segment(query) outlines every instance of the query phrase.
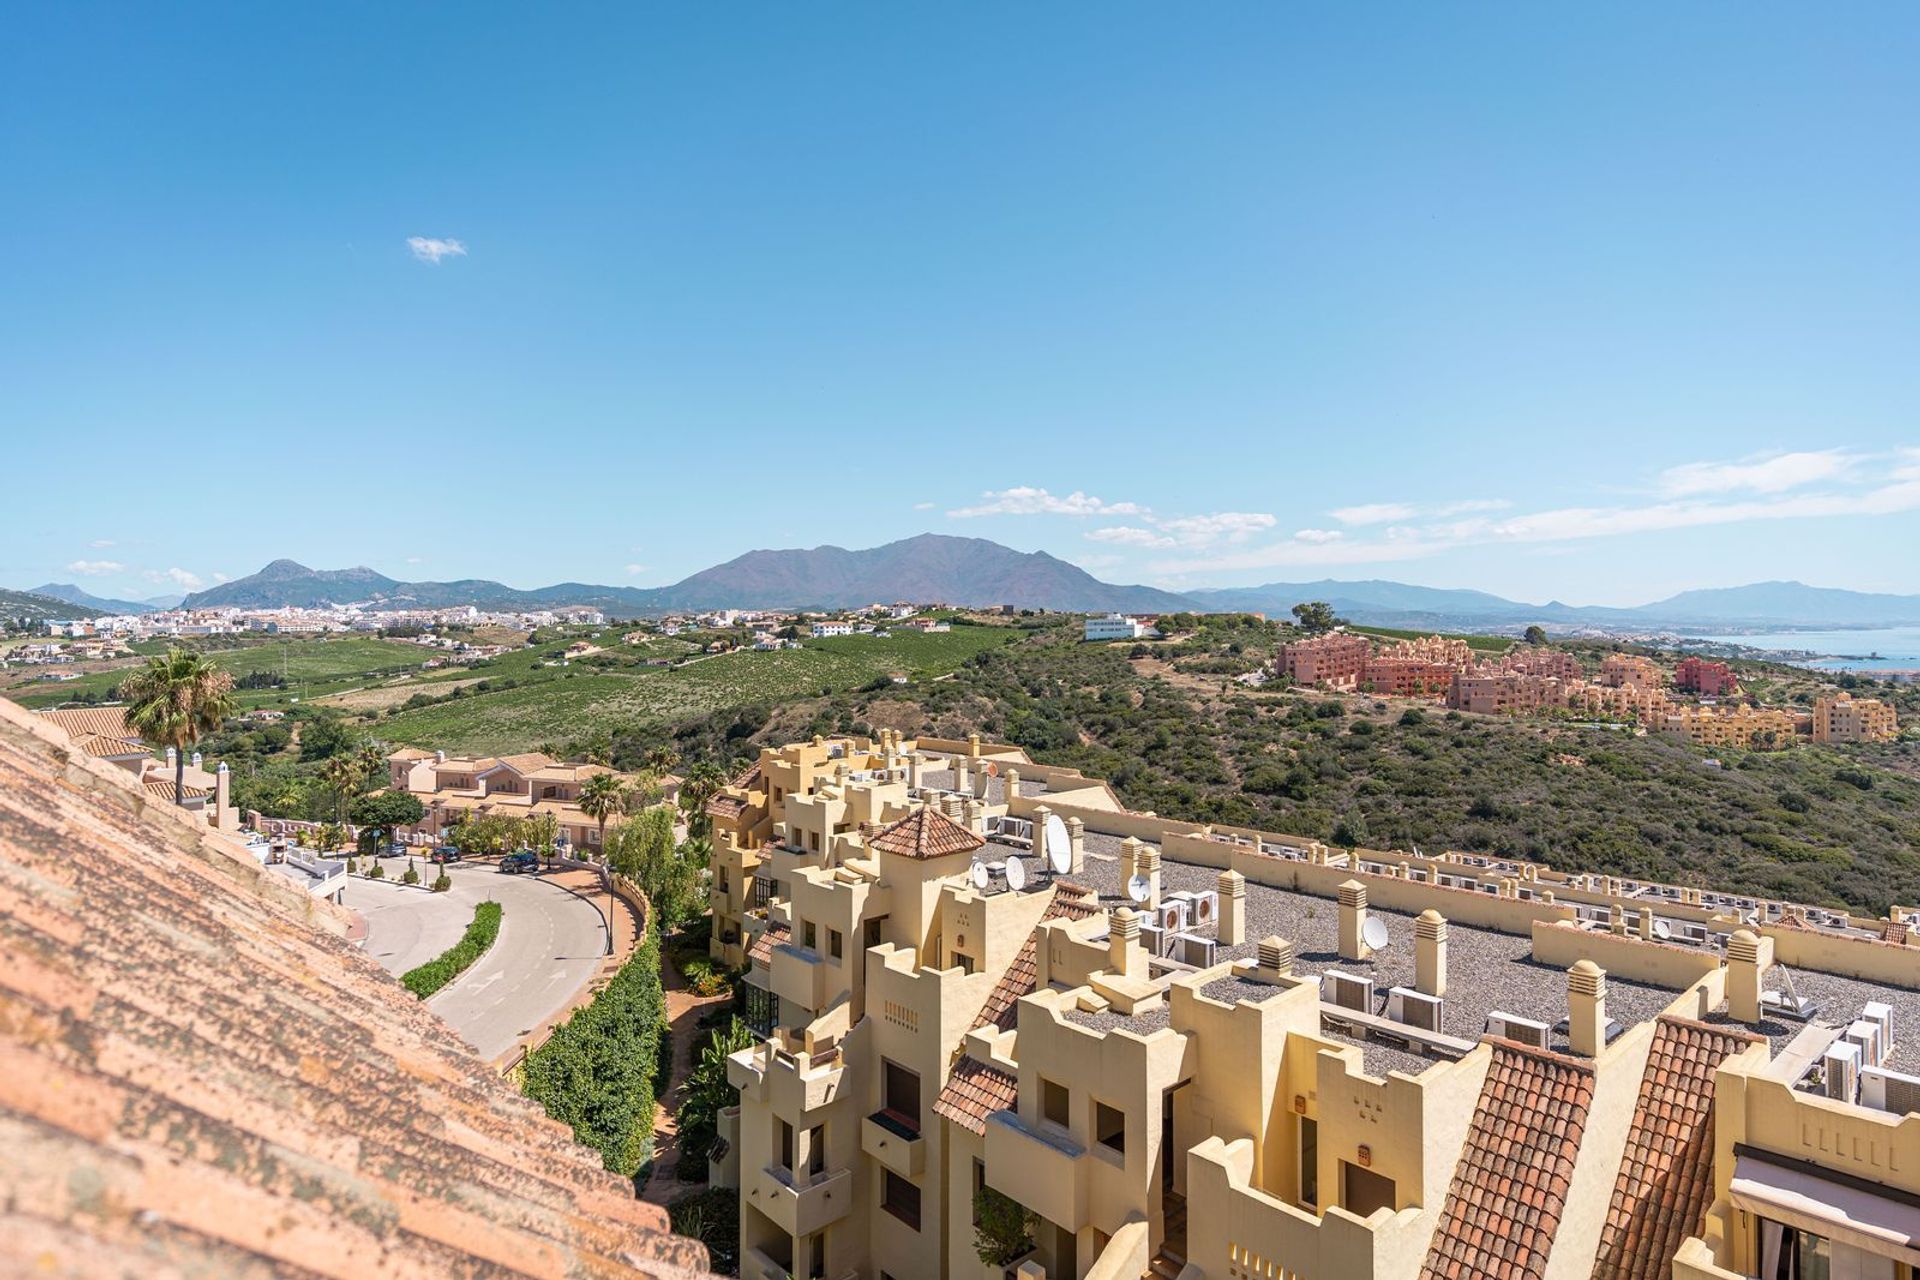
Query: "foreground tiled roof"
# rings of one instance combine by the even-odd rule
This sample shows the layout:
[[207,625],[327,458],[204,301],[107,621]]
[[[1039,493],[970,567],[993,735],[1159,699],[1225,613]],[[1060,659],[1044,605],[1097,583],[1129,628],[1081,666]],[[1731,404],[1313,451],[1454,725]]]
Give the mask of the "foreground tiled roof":
[[1630,1280],[1671,1274],[1673,1257],[1686,1237],[1699,1234],[1713,1190],[1713,1106],[1715,1071],[1725,1060],[1762,1041],[1761,1037],[1664,1015],[1657,1020],[1621,1164],[1602,1231],[1593,1276],[1597,1280]]
[[934,1103],[935,1112],[952,1120],[976,1134],[984,1134],[986,1117],[993,1112],[1013,1107],[1017,1099],[1018,1085],[1016,1076],[998,1067],[964,1056],[955,1065],[947,1083]]
[[1590,1065],[1565,1057],[1494,1039],[1489,1067],[1421,1275],[1423,1280],[1537,1280],[1545,1275],[1549,1251],[1558,1228],[1593,1094],[1594,1075]]
[[[990,1024],[1003,1031],[1016,1029],[1018,1000],[1036,990],[1038,975],[1037,952],[1039,932],[1037,927],[1030,934],[990,994],[975,1024],[976,1029]],[[1098,902],[1057,893],[1041,917],[1040,923],[1058,919],[1080,920],[1099,912]]]
[[968,853],[985,846],[984,838],[932,808],[922,806],[906,817],[891,824],[870,838],[867,843],[871,849],[917,859],[928,859]]
[[[170,776],[164,778],[157,774],[145,775],[142,785],[148,795],[170,802],[175,799],[175,782]],[[206,798],[211,792],[208,788],[186,785],[180,789],[186,799]]]
[[773,924],[759,934],[749,948],[748,955],[749,964],[763,968],[770,967],[771,954],[775,946],[787,940],[790,935],[789,925]]
[[747,802],[744,798],[721,793],[712,797],[705,806],[705,811],[708,816],[726,819],[736,819],[747,807]]
[[123,706],[47,710],[36,713],[43,721],[56,725],[71,737],[89,734],[119,739],[137,738],[127,723]]
[[762,765],[757,759],[728,783],[728,787],[746,790],[750,790],[759,783],[762,777]]
[[199,822],[147,797],[126,772],[73,751],[54,728],[0,701],[0,983],[0,1256],[52,1276],[274,1277],[683,1276],[706,1263],[700,1246],[665,1233],[665,1217],[497,1075],[401,985],[341,938],[346,919]]

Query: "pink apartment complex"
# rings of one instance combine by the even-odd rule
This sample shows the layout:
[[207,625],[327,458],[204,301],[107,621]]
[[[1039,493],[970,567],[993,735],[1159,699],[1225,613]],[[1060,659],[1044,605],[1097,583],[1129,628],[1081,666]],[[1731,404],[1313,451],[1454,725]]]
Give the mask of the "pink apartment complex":
[[1694,656],[1688,656],[1679,663],[1674,674],[1675,689],[1710,697],[1722,697],[1739,693],[1737,677],[1727,663],[1707,660]]
[[1371,655],[1371,644],[1365,636],[1340,632],[1335,632],[1282,646],[1279,662],[1280,675],[1291,677],[1300,685],[1317,685],[1339,688],[1351,688],[1357,686]]

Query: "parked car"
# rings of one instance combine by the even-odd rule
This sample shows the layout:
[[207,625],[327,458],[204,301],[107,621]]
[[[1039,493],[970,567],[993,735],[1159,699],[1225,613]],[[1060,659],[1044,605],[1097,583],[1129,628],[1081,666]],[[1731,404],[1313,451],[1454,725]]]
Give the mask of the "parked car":
[[498,871],[513,874],[528,872],[537,872],[539,867],[539,857],[535,852],[528,850],[520,850],[502,856]]
[[405,856],[409,853],[408,847],[397,841],[388,843],[382,852],[382,856],[394,857]]
[[460,851],[455,847],[448,845],[444,845],[433,848],[429,856],[430,862],[436,864],[452,863],[460,860],[462,856]]

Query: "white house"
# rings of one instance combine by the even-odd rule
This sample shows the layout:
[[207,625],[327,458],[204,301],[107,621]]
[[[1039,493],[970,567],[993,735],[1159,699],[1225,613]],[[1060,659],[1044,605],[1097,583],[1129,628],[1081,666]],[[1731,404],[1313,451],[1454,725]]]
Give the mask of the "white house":
[[1149,626],[1117,612],[1100,617],[1090,617],[1084,620],[1084,641],[1107,641],[1143,638],[1154,633]]

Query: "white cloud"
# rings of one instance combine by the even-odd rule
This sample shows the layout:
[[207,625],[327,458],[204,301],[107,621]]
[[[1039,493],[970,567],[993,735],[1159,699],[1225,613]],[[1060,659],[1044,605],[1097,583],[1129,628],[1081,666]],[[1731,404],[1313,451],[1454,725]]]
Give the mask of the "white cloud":
[[68,563],[66,567],[69,572],[85,576],[99,576],[122,572],[127,568],[124,564],[109,560],[90,560],[80,559]]
[[1085,535],[1089,540],[1118,545],[1145,547],[1169,547],[1177,545],[1175,539],[1146,528],[1135,526],[1109,526],[1090,531]]
[[1219,543],[1238,544],[1249,540],[1253,535],[1273,528],[1278,522],[1272,514],[1240,512],[1221,512],[1209,514],[1169,518],[1154,523],[1180,545],[1198,547],[1212,546]]
[[100,538],[92,540],[89,544],[90,548],[98,550],[113,548],[116,544],[113,539]]
[[937,505],[933,502],[927,501],[913,504],[913,509],[917,511],[922,511],[932,509]]
[[211,576],[215,583],[224,583],[231,580],[228,574],[215,571]]
[[1081,517],[1094,516],[1140,516],[1146,514],[1146,508],[1130,502],[1109,503],[1080,491],[1064,496],[1051,494],[1047,489],[1022,486],[998,491],[987,491],[982,494],[983,503],[948,511],[948,517],[965,519],[999,515],[1024,515],[1047,514]]
[[1337,520],[1348,525],[1366,525],[1411,519],[1419,513],[1412,505],[1399,503],[1374,503],[1336,509],[1329,513]]
[[423,563],[423,557],[417,556],[407,556],[404,562],[410,565],[415,565]]
[[1289,541],[1196,559],[1173,559],[1151,565],[1152,572],[1169,575],[1296,566],[1380,563],[1420,559],[1463,547],[1491,545],[1541,546],[1593,539],[1776,520],[1885,516],[1920,511],[1920,449],[1908,447],[1870,458],[1829,452],[1790,454],[1726,464],[1691,464],[1661,472],[1655,483],[1662,491],[1683,490],[1687,495],[1636,505],[1558,507],[1498,518],[1483,513],[1507,504],[1457,503],[1429,508],[1427,516],[1459,514],[1462,519],[1416,519],[1420,511],[1408,504],[1385,504],[1333,513],[1349,523],[1385,523],[1388,527],[1352,540],[1330,530],[1299,530]]
[[155,583],[174,585],[188,591],[195,591],[204,587],[204,581],[200,576],[190,571],[176,567],[163,570],[145,570],[142,575],[148,580]]
[[407,244],[416,260],[438,266],[443,258],[453,256],[466,256],[468,251],[463,242],[457,239],[414,236],[407,238]]
[[643,564],[633,563],[625,565],[625,572],[630,576],[635,576],[650,572],[650,567]]
[[1656,488],[1664,495],[1676,498],[1743,491],[1765,494],[1773,494],[1842,476],[1859,461],[1858,457],[1837,449],[1757,455],[1734,462],[1699,462],[1680,465],[1664,470],[1656,480]]

